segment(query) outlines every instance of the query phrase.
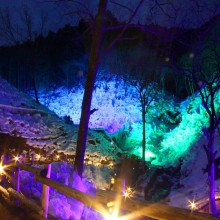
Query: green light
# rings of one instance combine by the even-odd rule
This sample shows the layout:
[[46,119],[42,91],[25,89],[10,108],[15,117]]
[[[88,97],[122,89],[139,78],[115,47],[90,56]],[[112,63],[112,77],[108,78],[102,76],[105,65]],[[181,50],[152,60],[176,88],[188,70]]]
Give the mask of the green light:
[[[209,118],[207,113],[201,102],[201,98],[199,96],[195,96],[190,98],[190,102],[181,109],[182,121],[173,129],[166,132],[159,128],[158,125],[157,129],[149,124],[147,124],[147,130],[146,137],[147,135],[146,151],[145,156],[147,162],[152,160],[152,164],[157,165],[171,165],[178,161],[178,159],[186,154],[192,145],[196,143],[203,133],[201,128],[209,126]],[[130,152],[142,158],[142,124],[140,123],[135,124],[137,125],[133,125],[133,132],[129,136],[127,140],[127,146],[136,146]],[[220,112],[220,92],[217,93],[215,99],[215,106],[216,112]],[[152,120],[151,124],[155,123]],[[152,158],[156,158],[153,161]],[[158,142],[155,142],[156,139]],[[159,137],[161,140],[159,141]]]
[[[145,159],[146,161],[150,161],[152,158],[156,158],[156,155],[150,151],[148,149],[145,153]],[[132,153],[141,158],[142,156],[142,148],[138,147],[140,148],[138,148],[132,152]]]

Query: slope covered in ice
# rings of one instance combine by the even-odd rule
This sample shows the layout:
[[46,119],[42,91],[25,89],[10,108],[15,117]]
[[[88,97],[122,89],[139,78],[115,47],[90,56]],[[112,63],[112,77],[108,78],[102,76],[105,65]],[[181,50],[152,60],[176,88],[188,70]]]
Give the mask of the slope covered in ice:
[[[31,147],[43,149],[48,152],[52,152],[55,150],[59,152],[63,152],[66,154],[75,154],[76,143],[78,127],[67,124],[61,119],[46,107],[38,104],[30,97],[11,86],[4,80],[0,78],[0,133],[4,134],[8,134],[14,137],[19,137],[23,138],[27,145],[27,148]],[[118,152],[117,146],[112,146],[110,137],[103,131],[99,131],[90,130],[89,133],[87,145],[87,155],[96,155],[99,159],[102,157],[118,157],[114,155]]]
[[[147,160],[151,160],[153,164],[160,165],[174,165],[178,159],[188,153],[191,146],[198,141],[203,134],[202,128],[208,126],[208,117],[200,98],[197,93],[183,101],[174,100],[176,99],[168,94],[164,94],[163,98],[153,103],[147,114],[146,133],[147,142],[146,145],[146,156]],[[105,129],[114,139],[114,143],[123,150],[124,153],[130,154],[134,154],[141,157],[142,151],[142,132],[141,107],[136,90],[121,80],[114,80],[106,82],[101,81],[97,81],[96,89],[93,94],[92,108],[98,109],[95,113],[91,115],[89,126],[92,128],[98,128]],[[82,88],[73,88],[68,91],[65,87],[61,87],[56,90],[48,93],[41,91],[40,96],[41,103],[45,105],[61,117],[67,116],[72,120],[73,124],[78,124],[79,122],[83,92]],[[220,110],[220,101],[216,99],[216,109]]]

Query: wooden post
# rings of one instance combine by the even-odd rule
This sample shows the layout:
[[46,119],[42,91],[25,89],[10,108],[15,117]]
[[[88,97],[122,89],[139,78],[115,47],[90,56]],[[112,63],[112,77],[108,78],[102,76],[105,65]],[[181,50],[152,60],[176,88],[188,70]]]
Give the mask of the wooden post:
[[[14,179],[14,183],[15,185],[14,186],[17,193],[21,192],[20,191],[20,168],[16,167],[15,168]],[[15,201],[16,205],[19,205],[19,201],[17,200]]]
[[[1,160],[0,158],[1,162],[0,160],[0,165],[3,166],[4,155],[1,155]],[[2,179],[3,181],[2,174],[2,173],[0,173],[0,184],[2,184]]]
[[[5,184],[6,178],[3,172],[2,174],[1,172],[0,177],[0,182],[3,187]],[[2,155],[1,158],[1,163],[0,163],[3,168],[4,164],[7,164],[7,156],[6,155]]]
[[119,212],[118,206],[119,208],[120,206],[120,202],[121,204],[122,196],[120,195],[124,194],[125,190],[125,179],[123,179],[119,177],[119,178],[116,179],[114,184],[113,189],[116,194],[116,197],[111,201],[107,203],[107,207],[109,208],[109,212],[114,215],[118,216]]
[[18,193],[20,190],[20,168],[15,168],[15,189]]
[[30,160],[32,160],[31,163],[33,166],[34,164],[34,153],[31,154],[32,159]]
[[124,194],[126,191],[126,179],[124,177],[122,180],[122,193]]
[[26,163],[26,158],[27,160],[26,155],[26,153],[24,153],[22,158],[23,158],[22,162],[25,163]]
[[17,155],[18,159],[19,160],[15,160],[14,165],[15,165],[14,178],[14,182],[13,180],[14,184],[14,187],[17,192],[21,191],[20,190],[20,168],[18,167],[16,167],[17,162],[19,165],[20,161],[20,155]]
[[[50,187],[44,184],[43,183],[42,194],[42,200],[41,202],[44,213],[44,217],[47,218],[48,214],[48,210],[49,198],[49,191]],[[51,164],[45,164],[44,167],[44,169],[47,169],[47,173],[46,178],[50,178],[51,172]]]
[[122,178],[117,178],[115,181],[114,188],[113,186],[113,191],[117,193],[118,194],[122,194],[124,186],[124,182],[125,183]]
[[[17,155],[18,158],[14,158],[14,168],[13,179],[12,184],[13,182],[13,186],[17,193],[21,192],[20,191],[20,168],[15,165],[21,163],[20,159],[20,155]],[[16,200],[15,203],[17,205],[19,205],[19,200]]]

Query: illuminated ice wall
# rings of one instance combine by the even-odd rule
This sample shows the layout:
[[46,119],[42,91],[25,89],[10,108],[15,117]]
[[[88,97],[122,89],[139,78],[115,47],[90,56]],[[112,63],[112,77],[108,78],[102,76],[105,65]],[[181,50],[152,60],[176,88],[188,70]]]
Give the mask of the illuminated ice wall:
[[[175,100],[167,94],[164,98],[163,108],[158,108],[158,103],[154,103],[147,116],[146,133],[147,140],[146,147],[146,160],[151,160],[153,164],[157,164],[161,165],[170,164],[177,161],[198,139],[202,134],[202,127],[207,126],[208,122],[207,114],[201,103],[200,97],[195,95],[182,102],[173,101]],[[106,130],[110,136],[114,136],[118,146],[122,148],[125,153],[141,156],[142,150],[142,134],[141,111],[140,103],[134,88],[127,85],[122,81],[113,80],[108,82],[98,81],[93,95],[92,108],[98,109],[90,118],[90,128],[102,128]],[[83,89],[77,89],[73,88],[70,90],[62,87],[46,95],[42,95],[40,101],[61,117],[69,116],[75,125],[79,123],[82,98],[83,94]],[[172,120],[176,120],[171,117],[179,112],[179,123],[173,123]],[[217,98],[215,107],[219,110],[220,102]]]

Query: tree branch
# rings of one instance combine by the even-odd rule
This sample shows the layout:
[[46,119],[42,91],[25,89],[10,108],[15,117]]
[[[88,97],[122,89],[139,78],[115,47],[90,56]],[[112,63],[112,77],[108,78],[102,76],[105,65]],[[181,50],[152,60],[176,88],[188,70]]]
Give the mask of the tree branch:
[[128,10],[130,13],[134,13],[134,11],[130,8],[127,6],[112,0],[109,1],[114,4],[124,8]]
[[[130,17],[126,25],[125,24],[122,30],[118,35],[110,44],[107,49],[103,52],[102,57],[105,57],[106,55],[110,50],[120,39],[123,35],[124,33],[127,29],[129,25],[135,16],[140,7],[144,1],[145,0],[140,0],[132,15]],[[101,59],[100,56],[99,59]],[[100,63],[100,60],[99,61]]]

